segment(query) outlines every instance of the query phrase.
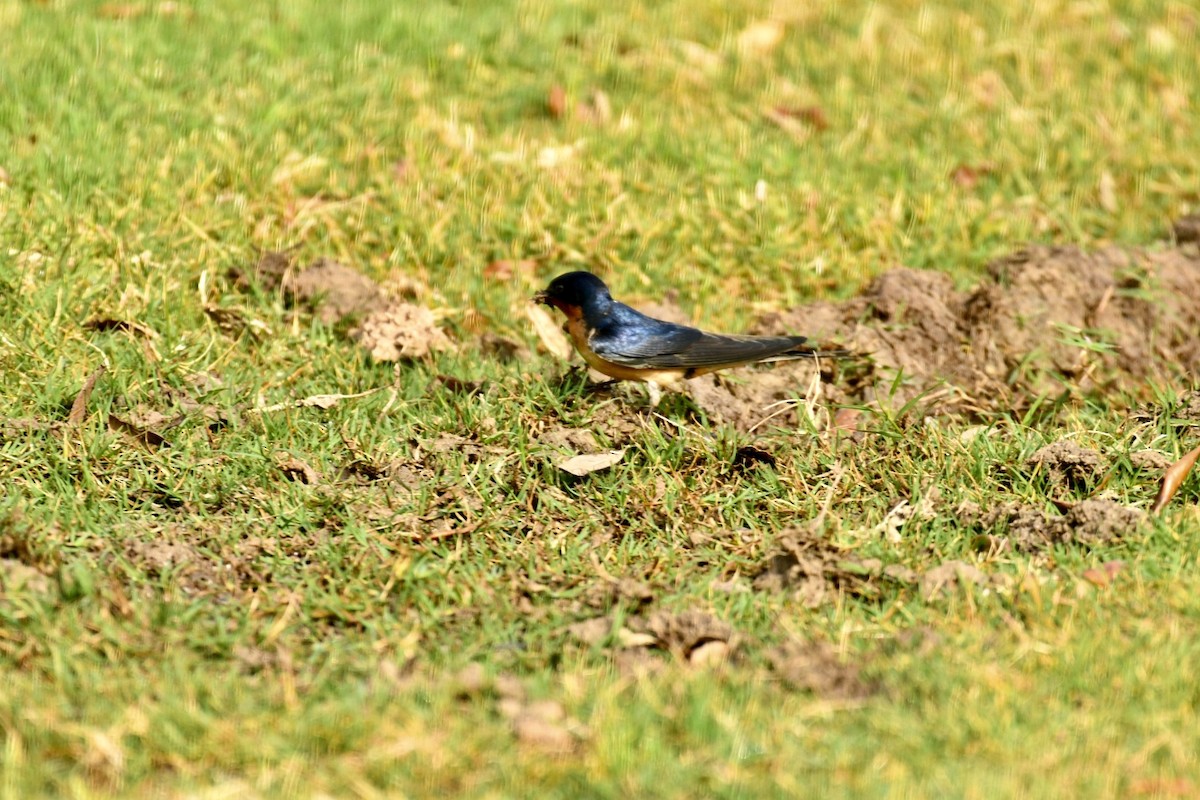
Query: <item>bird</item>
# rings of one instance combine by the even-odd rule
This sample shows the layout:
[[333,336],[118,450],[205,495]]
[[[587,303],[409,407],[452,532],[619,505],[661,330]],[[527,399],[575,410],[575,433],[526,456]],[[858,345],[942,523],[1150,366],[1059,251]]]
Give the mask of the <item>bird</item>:
[[680,390],[684,380],[720,370],[753,363],[784,360],[847,357],[851,351],[840,349],[824,350],[813,347],[805,336],[761,336],[718,334],[653,318],[615,300],[606,284],[598,276],[586,271],[573,271],[554,278],[545,289],[534,296],[533,301],[559,309],[566,317],[564,329],[587,365],[614,380],[607,383],[625,380],[641,381],[647,385],[651,408],[661,401],[663,389]]

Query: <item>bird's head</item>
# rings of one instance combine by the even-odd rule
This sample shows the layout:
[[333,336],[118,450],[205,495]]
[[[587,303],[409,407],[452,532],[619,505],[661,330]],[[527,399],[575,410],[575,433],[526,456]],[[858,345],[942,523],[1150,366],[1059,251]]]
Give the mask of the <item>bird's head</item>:
[[603,313],[613,301],[607,286],[597,276],[585,271],[577,271],[558,276],[545,289],[533,297],[534,301],[557,308],[569,316],[574,316],[580,313],[586,314]]

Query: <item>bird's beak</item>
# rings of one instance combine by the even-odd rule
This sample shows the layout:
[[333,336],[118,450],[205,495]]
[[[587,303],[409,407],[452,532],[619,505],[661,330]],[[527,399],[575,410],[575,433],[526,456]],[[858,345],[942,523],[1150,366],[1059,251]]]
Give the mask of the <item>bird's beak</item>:
[[549,305],[549,301],[547,293],[544,291],[538,291],[531,299],[532,302],[545,305]]

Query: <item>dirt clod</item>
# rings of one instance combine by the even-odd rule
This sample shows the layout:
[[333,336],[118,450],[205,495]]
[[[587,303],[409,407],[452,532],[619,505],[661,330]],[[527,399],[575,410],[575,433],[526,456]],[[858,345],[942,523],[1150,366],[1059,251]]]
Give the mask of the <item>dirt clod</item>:
[[1129,452],[1129,459],[1132,466],[1136,469],[1160,473],[1170,467],[1173,462],[1171,458],[1160,452],[1151,450]]
[[1104,469],[1105,463],[1103,456],[1095,450],[1081,446],[1068,440],[1061,440],[1040,448],[1028,459],[1027,465],[1044,470],[1051,483],[1071,489],[1085,488],[1099,476]]
[[448,337],[437,324],[434,315],[428,308],[408,303],[398,302],[369,314],[354,335],[375,361],[395,361],[422,358],[433,352],[447,350],[451,346]]
[[920,579],[921,596],[927,601],[951,594],[958,588],[962,587],[987,584],[988,577],[979,569],[963,561],[954,560],[946,562],[927,571]]
[[687,611],[678,613],[659,610],[639,625],[630,624],[632,629],[640,628],[655,637],[657,646],[690,660],[697,649],[709,642],[723,642],[730,650],[736,646],[737,640],[733,627],[707,613],[696,611]]
[[767,659],[776,675],[787,684],[796,689],[809,692],[823,698],[837,700],[853,700],[868,697],[876,691],[876,687],[863,679],[859,667],[840,658],[831,646],[822,642],[808,642],[791,640],[767,652]]
[[1200,242],[1200,214],[1190,214],[1177,219],[1172,226],[1174,236],[1176,243],[1180,244]]
[[1014,549],[1025,552],[1039,552],[1059,543],[1072,543],[1093,546],[1120,539],[1138,530],[1147,518],[1144,511],[1122,505],[1114,501],[1100,498],[1084,500],[1070,507],[1061,515],[1052,514],[1032,505],[1016,502],[1002,503],[985,511],[972,504],[962,504],[958,510],[958,515],[965,523],[977,525],[985,529],[999,529],[1006,533]]
[[383,309],[386,303],[383,293],[378,284],[355,269],[326,258],[320,258],[285,283],[284,288],[295,302],[308,306],[323,324],[333,324],[351,315],[360,315]]
[[[986,281],[969,292],[958,292],[945,274],[902,268],[882,274],[860,295],[841,304],[816,303],[761,318],[753,333],[803,333],[821,341],[834,341],[866,357],[841,366],[845,374],[822,390],[829,400],[849,403],[878,403],[897,408],[920,397],[917,407],[926,413],[988,413],[1026,407],[1038,396],[1116,388],[1139,388],[1148,378],[1168,382],[1200,371],[1200,306],[1192,299],[1200,295],[1200,254],[1185,250],[1150,251],[1109,247],[1089,253],[1072,247],[1031,247],[990,264]],[[749,380],[731,390],[737,398],[754,398],[761,417],[760,381],[775,382],[782,374],[793,391],[806,386],[806,365],[787,361],[763,372],[748,370]],[[778,424],[788,424],[789,416],[780,416]]]
[[545,446],[565,450],[583,453],[593,453],[601,449],[596,437],[590,430],[582,428],[573,428],[557,427],[546,431],[538,437],[538,442]]
[[865,598],[876,598],[881,594],[883,585],[889,582],[904,583],[912,576],[893,565],[886,567],[878,559],[861,559],[841,550],[818,531],[798,527],[786,530],[780,534],[777,550],[768,559],[754,581],[754,587],[759,590],[775,591],[788,590],[807,607],[815,608],[834,600],[841,594]]

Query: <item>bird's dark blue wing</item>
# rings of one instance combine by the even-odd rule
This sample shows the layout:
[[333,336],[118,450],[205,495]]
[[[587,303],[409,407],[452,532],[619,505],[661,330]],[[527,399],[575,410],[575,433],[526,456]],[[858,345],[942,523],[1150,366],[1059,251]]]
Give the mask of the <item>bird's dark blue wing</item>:
[[710,334],[697,329],[653,319],[625,306],[614,309],[606,324],[595,327],[589,345],[598,356],[614,363],[636,367],[659,368],[695,368],[742,364],[785,355],[803,349],[804,337],[797,336],[761,337]]

